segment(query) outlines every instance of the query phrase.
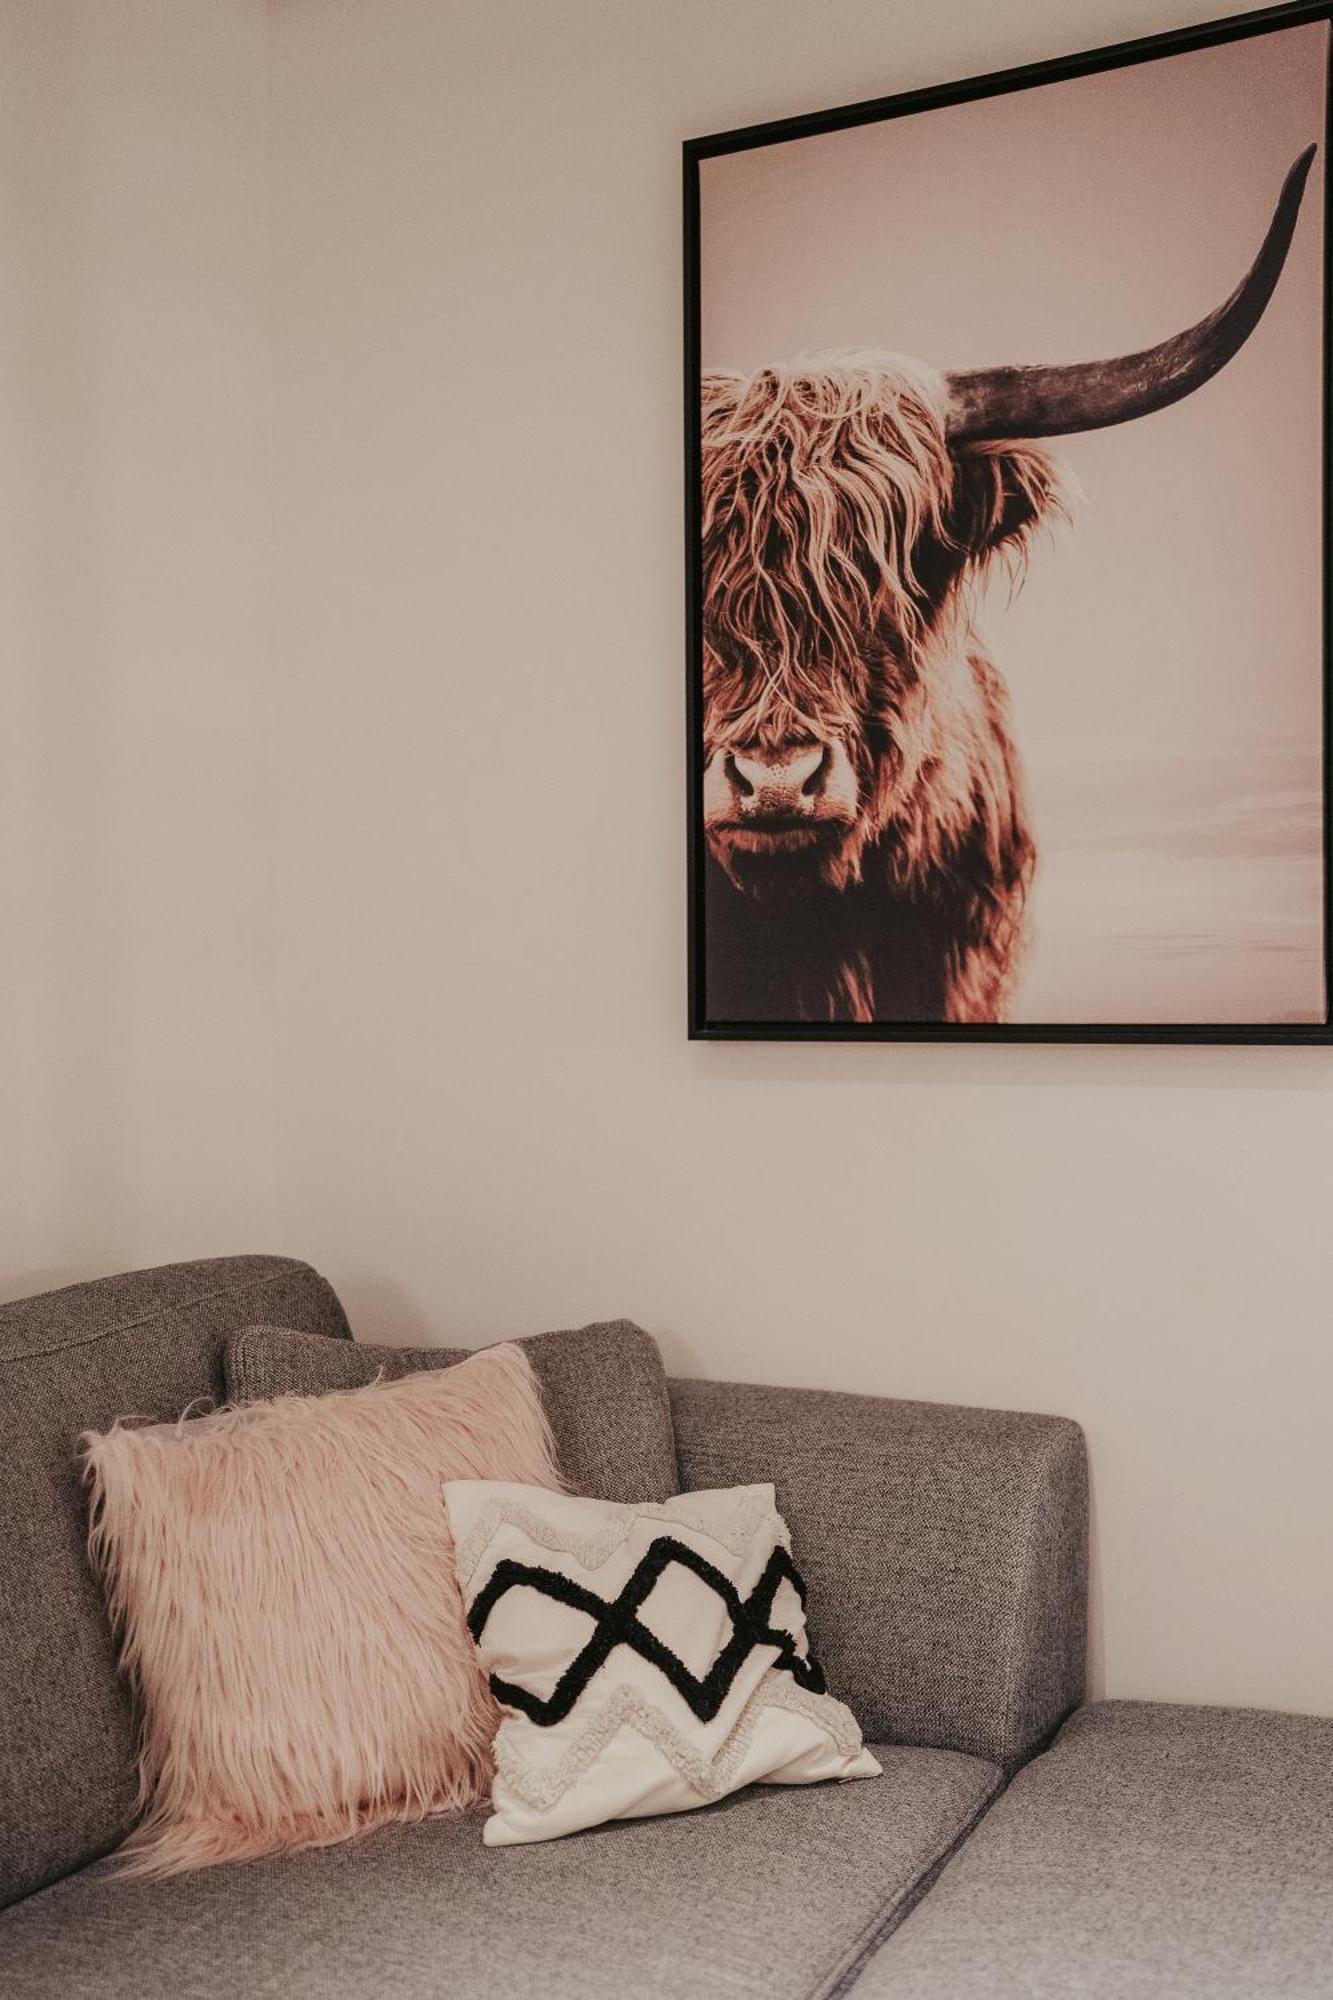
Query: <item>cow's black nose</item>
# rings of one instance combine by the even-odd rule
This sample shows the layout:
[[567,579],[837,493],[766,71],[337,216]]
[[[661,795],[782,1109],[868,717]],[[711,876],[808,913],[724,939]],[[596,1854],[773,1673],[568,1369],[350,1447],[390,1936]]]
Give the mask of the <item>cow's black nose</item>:
[[829,763],[829,751],[827,745],[804,743],[768,751],[749,750],[728,754],[725,769],[743,810],[753,814],[780,812],[807,813],[823,789]]

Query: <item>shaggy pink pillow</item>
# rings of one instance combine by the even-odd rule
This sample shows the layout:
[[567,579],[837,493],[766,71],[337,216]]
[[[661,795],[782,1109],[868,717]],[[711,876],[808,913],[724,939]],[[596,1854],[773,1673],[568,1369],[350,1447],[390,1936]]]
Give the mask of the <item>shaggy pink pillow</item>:
[[451,1368],[319,1397],[288,1396],[169,1425],[120,1427],[82,1439],[93,1502],[90,1553],[102,1576],[140,1712],[139,1796],[147,1815],[120,1851],[130,1873],[157,1876],[288,1847],[330,1844],[388,1820],[466,1808],[488,1797],[498,1714],[467,1632],[440,1485],[447,1479],[485,1478],[559,1488],[553,1445],[529,1362],[516,1346],[484,1350]]

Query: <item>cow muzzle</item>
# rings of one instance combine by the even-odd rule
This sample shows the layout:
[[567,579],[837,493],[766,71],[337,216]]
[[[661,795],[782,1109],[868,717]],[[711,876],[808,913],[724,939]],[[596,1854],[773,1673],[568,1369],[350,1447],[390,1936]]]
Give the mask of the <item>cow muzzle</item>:
[[737,865],[757,865],[824,856],[843,842],[857,815],[858,791],[854,769],[845,747],[838,742],[806,739],[772,746],[752,744],[715,752],[706,765],[704,780],[704,818],[709,838],[719,859],[734,873]]

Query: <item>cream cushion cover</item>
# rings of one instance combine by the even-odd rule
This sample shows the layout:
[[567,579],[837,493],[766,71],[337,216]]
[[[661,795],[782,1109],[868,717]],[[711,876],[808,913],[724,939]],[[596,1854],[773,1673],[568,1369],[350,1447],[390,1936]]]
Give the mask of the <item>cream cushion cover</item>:
[[879,1775],[852,1713],[828,1694],[806,1638],[803,1591],[771,1484],[687,1494],[664,1503],[614,1504],[494,1481],[452,1480],[444,1488],[468,1622],[501,1710],[487,1845],[547,1840],[615,1819],[688,1810],[757,1782],[794,1784]]

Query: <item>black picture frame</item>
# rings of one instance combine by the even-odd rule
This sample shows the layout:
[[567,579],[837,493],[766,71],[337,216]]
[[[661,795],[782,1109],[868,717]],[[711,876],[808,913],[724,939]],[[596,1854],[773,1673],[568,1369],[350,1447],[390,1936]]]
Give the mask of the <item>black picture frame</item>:
[[[1330,272],[1333,268],[1333,192],[1325,199],[1323,224],[1322,423],[1322,756],[1324,1020],[1286,1022],[1002,1022],[790,1020],[735,1020],[709,1017],[705,956],[704,880],[707,855],[703,813],[703,572],[701,530],[701,384],[700,165],[713,157],[824,134],[1206,49],[1306,24],[1333,22],[1333,0],[1296,1],[1171,32],[987,74],[691,139],[683,143],[685,527],[687,694],[688,1033],[691,1040],[1177,1044],[1190,1045],[1333,1045],[1333,815],[1330,811],[1330,774],[1333,770],[1333,688],[1330,683],[1330,604],[1328,537],[1333,516],[1333,472],[1330,468]],[[1325,160],[1333,154],[1333,97],[1329,92],[1322,140]]]

